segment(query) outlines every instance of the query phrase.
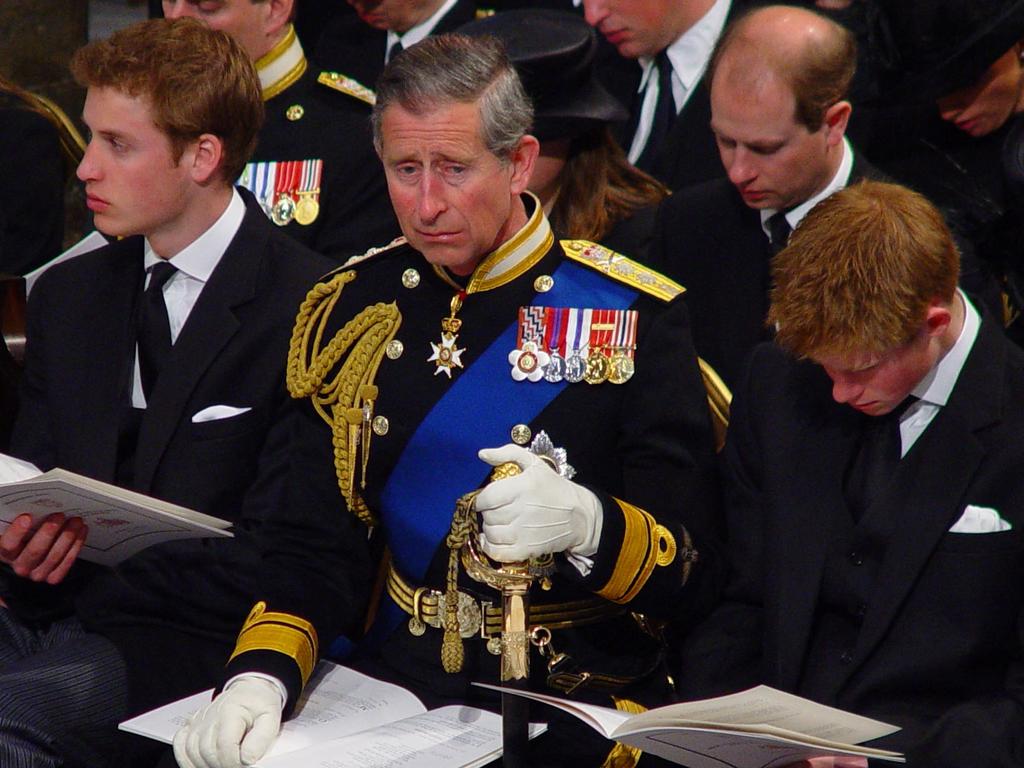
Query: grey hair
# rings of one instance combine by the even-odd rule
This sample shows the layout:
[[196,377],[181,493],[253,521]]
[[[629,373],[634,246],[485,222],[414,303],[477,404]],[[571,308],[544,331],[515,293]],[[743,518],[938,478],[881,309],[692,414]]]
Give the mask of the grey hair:
[[397,104],[415,114],[422,114],[452,103],[478,103],[481,117],[482,139],[488,150],[504,162],[531,128],[533,120],[533,106],[499,39],[492,37],[469,37],[452,33],[427,38],[391,59],[377,83],[376,103],[371,117],[374,144],[379,154],[382,146],[381,126],[383,114],[390,105]]

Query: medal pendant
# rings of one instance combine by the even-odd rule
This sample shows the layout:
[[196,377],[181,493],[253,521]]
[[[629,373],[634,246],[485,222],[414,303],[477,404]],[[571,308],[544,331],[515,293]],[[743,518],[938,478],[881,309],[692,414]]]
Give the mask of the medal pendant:
[[315,193],[306,193],[301,195],[299,200],[295,207],[294,214],[295,220],[301,225],[307,226],[313,223],[316,219],[319,213],[320,207],[318,202],[315,198]]
[[276,225],[280,226],[285,226],[293,220],[295,213],[295,203],[289,195],[283,194],[272,207],[271,214],[271,218]]
[[608,378],[610,365],[608,359],[598,350],[591,350],[586,361],[584,376],[584,380],[589,384],[597,384],[605,382]]
[[443,372],[450,380],[453,368],[462,368],[461,355],[466,349],[456,347],[457,334],[444,331],[441,336],[441,344],[436,344],[431,341],[432,353],[427,362],[435,362],[435,375]]
[[609,369],[608,380],[615,384],[624,384],[634,375],[635,368],[633,359],[622,351],[615,353],[611,359]]
[[550,360],[548,364],[544,369],[544,377],[546,381],[553,383],[558,383],[564,380],[566,371],[566,360],[556,351],[550,352]]
[[586,371],[586,363],[584,359],[578,352],[575,352],[566,359],[566,367],[564,373],[564,379],[571,383],[578,383],[584,380],[584,376]]

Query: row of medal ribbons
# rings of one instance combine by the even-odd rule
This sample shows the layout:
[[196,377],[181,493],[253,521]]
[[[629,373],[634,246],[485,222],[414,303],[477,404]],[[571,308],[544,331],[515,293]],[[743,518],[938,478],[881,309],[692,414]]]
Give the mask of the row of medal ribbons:
[[629,380],[635,372],[634,362],[637,321],[637,310],[530,306],[520,308],[517,333],[517,348],[508,354],[513,380],[535,382],[541,381],[597,384],[607,382],[622,384]]
[[294,220],[301,225],[313,224],[319,213],[319,198],[323,164],[321,158],[291,161],[269,161],[251,162],[246,165],[237,184],[251,191],[269,218],[278,226],[286,226]]

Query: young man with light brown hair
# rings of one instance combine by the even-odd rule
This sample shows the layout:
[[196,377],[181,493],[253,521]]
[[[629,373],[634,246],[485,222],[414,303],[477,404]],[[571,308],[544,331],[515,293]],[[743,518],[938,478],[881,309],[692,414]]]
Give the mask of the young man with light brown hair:
[[[26,363],[11,452],[46,470],[57,466],[233,522],[234,538],[171,541],[149,547],[108,569],[78,559],[90,533],[80,519],[55,514],[40,520],[20,514],[0,537],[0,765],[20,767],[120,765],[116,726],[123,717],[220,682],[238,626],[251,608],[253,594],[269,595],[253,583],[265,576],[277,584],[344,553],[345,521],[332,521],[308,540],[319,519],[301,512],[277,518],[288,461],[292,409],[284,385],[285,360],[295,308],[309,284],[332,265],[276,230],[250,195],[232,186],[254,143],[262,111],[259,83],[246,51],[231,38],[191,19],[144,21],[78,51],[72,71],[87,91],[83,116],[91,136],[78,170],[98,230],[119,240],[50,269],[36,283],[28,306]],[[332,611],[349,599],[338,594],[324,602]],[[347,567],[360,568],[357,553]]]
[[762,683],[896,725],[902,730],[873,745],[905,752],[909,766],[1013,765],[1024,747],[1022,639],[1024,564],[1024,354],[1005,338],[1001,327],[956,286],[959,256],[941,216],[925,198],[903,187],[867,181],[838,191],[812,209],[774,260],[770,316],[777,342],[756,347],[735,397],[724,458],[731,573],[724,602],[688,638],[677,679],[686,697],[700,697]]

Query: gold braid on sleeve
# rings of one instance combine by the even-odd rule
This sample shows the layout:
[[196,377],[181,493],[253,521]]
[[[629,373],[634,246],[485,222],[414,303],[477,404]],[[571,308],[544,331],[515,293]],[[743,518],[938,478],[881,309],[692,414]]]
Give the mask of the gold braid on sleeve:
[[350,510],[369,526],[376,522],[356,485],[356,467],[360,467],[364,482],[372,431],[370,427],[377,390],[374,381],[387,344],[394,338],[401,323],[401,315],[395,303],[378,303],[364,308],[326,340],[327,326],[344,287],[356,278],[355,270],[337,272],[310,290],[300,307],[290,342],[286,374],[287,389],[293,398],[309,398],[320,417],[331,427],[336,475],[340,490]]

